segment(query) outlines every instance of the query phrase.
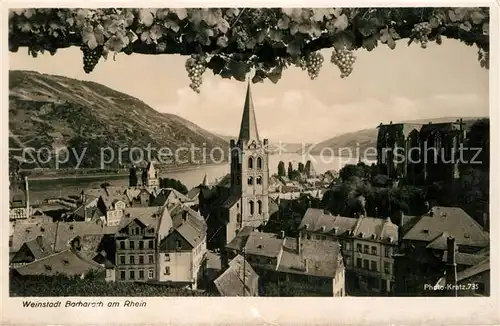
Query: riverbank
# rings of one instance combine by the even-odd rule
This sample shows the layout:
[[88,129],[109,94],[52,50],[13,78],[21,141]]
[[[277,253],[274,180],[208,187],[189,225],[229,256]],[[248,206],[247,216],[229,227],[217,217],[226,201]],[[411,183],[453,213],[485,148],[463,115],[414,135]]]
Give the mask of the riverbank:
[[[123,178],[129,176],[129,172],[106,173],[92,172],[73,174],[65,173],[57,173],[57,171],[51,171],[43,174],[37,175],[28,175],[29,180],[43,181],[44,180],[53,180],[76,179],[84,179],[107,178]],[[227,161],[222,163],[203,164],[197,165],[191,165],[175,167],[168,167],[166,168],[158,167],[159,170],[161,170],[160,177],[167,173],[171,173],[186,172],[202,168],[206,168],[218,166],[223,165],[227,165]]]

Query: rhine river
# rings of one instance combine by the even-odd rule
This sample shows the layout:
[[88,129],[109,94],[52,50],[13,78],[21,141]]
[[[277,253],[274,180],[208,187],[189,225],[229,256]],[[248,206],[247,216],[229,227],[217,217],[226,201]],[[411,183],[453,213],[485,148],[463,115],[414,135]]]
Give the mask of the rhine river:
[[[113,186],[128,186],[128,176],[120,175],[115,176],[93,176],[73,178],[69,177],[59,179],[35,180],[31,180],[29,184],[30,188],[30,201],[34,203],[49,197],[56,197],[80,194],[83,189],[94,188],[99,188],[100,184],[106,182]],[[326,156],[322,157],[318,156],[294,154],[282,154],[278,155],[269,155],[269,162],[270,174],[277,173],[277,168],[279,161],[284,161],[286,168],[291,161],[296,170],[299,161],[305,163],[310,159],[317,173],[323,173],[329,170],[335,170],[337,171],[347,164],[355,164],[358,162],[357,158]],[[163,173],[160,172],[160,177],[165,178],[171,178],[179,180],[189,189],[193,188],[201,183],[206,174],[208,183],[214,182],[216,178],[220,178],[230,172],[228,163],[217,165],[203,165],[186,168],[186,170]],[[373,161],[364,160],[368,165]]]

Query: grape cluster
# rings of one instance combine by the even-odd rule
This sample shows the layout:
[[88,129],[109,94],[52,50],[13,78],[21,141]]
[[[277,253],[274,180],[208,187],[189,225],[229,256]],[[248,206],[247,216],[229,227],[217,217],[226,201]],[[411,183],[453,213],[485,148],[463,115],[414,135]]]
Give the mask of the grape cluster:
[[318,77],[324,59],[322,54],[318,52],[313,52],[308,54],[305,58],[301,58],[299,61],[299,65],[303,70],[307,69],[308,73],[308,74],[312,80]]
[[340,68],[341,74],[341,78],[347,77],[351,74],[353,69],[353,65],[356,60],[354,53],[350,50],[345,47],[337,51],[335,49],[332,51],[331,62]]
[[201,86],[202,82],[202,76],[206,69],[206,56],[201,54],[192,54],[190,58],[187,59],[185,66],[186,70],[191,81],[190,88],[196,92],[200,93],[199,87]]
[[431,24],[427,22],[423,22],[415,25],[413,29],[412,30],[412,34],[413,32],[415,38],[420,42],[422,48],[426,48],[428,43],[429,39],[428,37],[432,30]]
[[233,35],[235,36],[237,48],[240,50],[246,50],[248,41],[249,39],[248,32],[247,34],[246,30],[239,26],[238,26],[233,29]]
[[83,45],[80,49],[83,53],[83,56],[84,70],[87,74],[93,71],[93,70],[99,61],[100,58],[102,54],[102,47],[98,47],[93,50],[92,50],[88,47]]

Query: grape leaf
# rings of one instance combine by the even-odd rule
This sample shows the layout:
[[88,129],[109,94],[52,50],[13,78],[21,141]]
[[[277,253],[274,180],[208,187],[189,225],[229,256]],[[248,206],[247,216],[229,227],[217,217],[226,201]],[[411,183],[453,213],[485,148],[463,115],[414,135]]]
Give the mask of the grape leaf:
[[482,13],[476,10],[475,10],[471,13],[470,18],[473,24],[478,25],[482,23],[485,18],[485,15]]
[[221,33],[226,34],[230,27],[229,23],[224,19],[222,18],[220,19],[219,19],[217,24],[217,28]]
[[397,40],[401,38],[400,36],[392,26],[389,30],[391,38],[394,40]]
[[219,47],[223,47],[223,48],[227,47],[228,43],[228,38],[224,35],[222,36],[220,36],[217,40],[217,44]]
[[468,32],[469,31],[472,29],[472,26],[470,22],[468,21],[466,21],[462,23],[459,26],[461,29]]
[[334,25],[336,31],[341,31],[345,30],[348,26],[348,19],[346,15],[344,14],[343,14],[335,20]]
[[389,47],[389,48],[393,50],[393,48],[394,50],[396,46],[396,42],[392,38],[391,36],[388,40],[387,44]]
[[377,45],[377,40],[375,36],[371,36],[373,37],[364,38],[363,41],[363,47],[369,51],[372,51]]
[[94,30],[94,35],[96,39],[97,44],[101,45],[104,44],[105,40],[104,33],[104,29],[102,25],[98,25]]
[[267,75],[266,72],[260,69],[257,69],[253,78],[252,79],[252,83],[258,83],[263,82],[266,77],[267,79]]
[[211,40],[210,38],[215,35],[214,34],[213,30],[210,28],[204,28],[196,34],[195,39],[197,41],[201,43],[202,44],[207,46],[211,44]]
[[98,45],[93,29],[94,28],[90,26],[86,26],[82,31],[82,39],[83,43],[87,45],[91,50],[95,49]]
[[389,38],[391,38],[390,34],[389,33],[388,28],[385,28],[380,31],[380,41],[385,44],[386,43],[387,43]]
[[438,19],[436,17],[432,17],[431,19],[430,17],[429,23],[432,29],[434,29],[438,27],[439,27],[440,23]]
[[158,24],[154,24],[150,30],[150,37],[153,42],[155,42],[163,36],[164,31],[164,27]]
[[166,8],[160,8],[156,13],[156,17],[158,20],[162,20],[166,19],[170,12],[170,10]]
[[231,72],[232,75],[236,80],[241,81],[245,81],[246,79],[246,74],[247,64],[243,62],[235,61],[230,61],[228,67]]
[[289,27],[290,20],[288,16],[282,16],[279,20],[277,26],[280,29],[288,29]]
[[294,22],[292,22],[290,28],[290,33],[291,35],[295,35],[299,30],[298,24]]
[[289,16],[291,20],[297,22],[301,22],[302,20],[302,8],[282,8],[283,12]]
[[139,12],[139,21],[147,27],[149,27],[153,24],[154,20],[153,14],[150,9],[140,9]]
[[359,23],[358,31],[365,37],[367,37],[372,35],[378,30],[367,20],[361,20]]
[[317,22],[322,22],[326,17],[326,19],[330,19],[332,15],[332,14],[330,11],[330,9],[322,8],[316,8],[318,9],[313,9],[313,14],[312,19]]
[[112,36],[107,40],[105,44],[107,48],[111,51],[118,52],[120,52],[124,46],[122,39],[117,36]]
[[449,10],[448,13],[448,15],[451,21],[454,22],[458,21],[459,20],[457,16],[454,11],[455,10]]
[[226,8],[225,11],[225,15],[228,17],[236,17],[239,13],[239,9],[237,8]]
[[152,40],[151,40],[149,31],[145,31],[141,33],[140,37],[141,41],[147,44],[151,44],[152,42]]
[[179,19],[179,20],[183,20],[188,17],[188,14],[186,9],[184,8],[175,8],[170,10],[175,13]]
[[299,56],[302,50],[303,42],[302,38],[297,37],[292,40],[292,41],[288,43],[286,52],[287,51],[291,56]]
[[175,21],[171,20],[166,20],[164,23],[164,25],[165,27],[170,29],[175,32],[178,32],[180,30],[180,26]]
[[107,33],[107,35],[111,35],[116,33],[116,32],[119,27],[118,23],[116,20],[108,19],[104,21],[102,26]]
[[334,39],[333,45],[336,50],[340,50],[344,48],[344,47],[350,50],[354,50],[355,48],[354,42],[355,40],[354,34],[350,31],[343,31],[335,36],[335,41]]
[[219,20],[223,19],[222,18],[222,13],[220,8],[204,8],[201,10],[202,16],[202,20],[209,26],[214,26],[218,25]]
[[486,21],[483,25],[482,29],[483,35],[489,35],[489,23],[487,22]]

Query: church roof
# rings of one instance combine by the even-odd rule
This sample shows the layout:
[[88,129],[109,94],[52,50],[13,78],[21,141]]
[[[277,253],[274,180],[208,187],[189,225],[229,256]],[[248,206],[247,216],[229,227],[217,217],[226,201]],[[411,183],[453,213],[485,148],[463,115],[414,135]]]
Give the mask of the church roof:
[[251,93],[250,82],[248,85],[245,102],[241,123],[239,137],[239,141],[243,140],[248,141],[252,140],[259,141],[259,137],[257,128],[257,124],[254,109]]

